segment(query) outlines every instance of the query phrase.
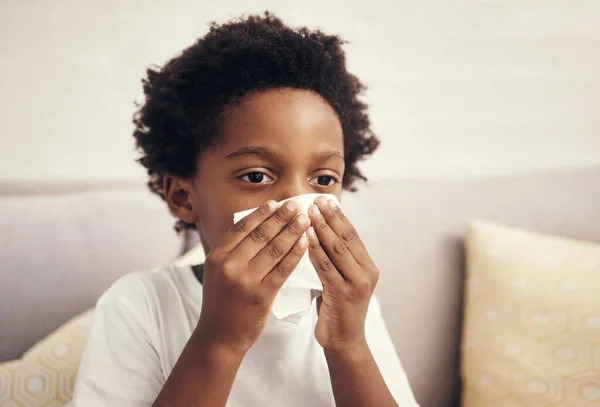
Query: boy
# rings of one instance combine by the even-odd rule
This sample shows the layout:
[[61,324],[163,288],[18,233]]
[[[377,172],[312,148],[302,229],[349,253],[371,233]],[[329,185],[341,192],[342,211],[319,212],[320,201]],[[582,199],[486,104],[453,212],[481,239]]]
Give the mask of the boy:
[[[196,228],[207,253],[206,264],[192,267],[167,267],[148,273],[131,273],[114,284],[98,302],[74,393],[73,407],[310,406],[417,406],[372,294],[378,278],[378,271],[353,227],[334,202],[319,197],[306,216],[292,201],[277,208],[276,201],[309,193],[334,194],[339,200],[342,188],[353,190],[356,182],[365,179],[357,167],[357,161],[371,154],[379,143],[371,131],[365,105],[358,98],[364,88],[357,78],[347,72],[340,38],[304,28],[293,30],[268,13],[211,27],[210,32],[160,69],[149,69],[143,83],[146,99],[135,118],[135,138],[142,155],[140,162],[148,170],[150,189],[165,200],[172,214],[178,219],[177,228]],[[323,285],[323,293],[309,314],[296,325],[272,318],[270,309],[276,294],[307,249]],[[260,208],[233,226],[232,213],[255,207]]]

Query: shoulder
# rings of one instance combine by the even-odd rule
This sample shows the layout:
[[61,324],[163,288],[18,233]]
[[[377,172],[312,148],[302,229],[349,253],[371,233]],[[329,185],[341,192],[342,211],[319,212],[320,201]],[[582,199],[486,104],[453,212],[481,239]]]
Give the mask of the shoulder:
[[142,319],[144,315],[153,315],[163,302],[168,301],[170,297],[177,297],[181,296],[181,283],[179,275],[183,269],[173,266],[169,266],[142,272],[138,271],[129,273],[118,279],[99,299],[97,303],[96,310],[98,311],[117,308],[124,309],[138,319]]
[[150,405],[162,387],[165,378],[162,369],[162,335],[159,329],[155,297],[156,287],[164,285],[166,269],[158,269],[153,271],[129,273],[120,278],[101,296],[96,305],[80,365],[73,397],[74,405]]
[[108,288],[100,298],[98,303],[126,302],[137,302],[146,298],[152,294],[156,287],[165,284],[171,277],[172,271],[172,267],[166,267],[143,272],[139,271],[129,273],[121,277]]

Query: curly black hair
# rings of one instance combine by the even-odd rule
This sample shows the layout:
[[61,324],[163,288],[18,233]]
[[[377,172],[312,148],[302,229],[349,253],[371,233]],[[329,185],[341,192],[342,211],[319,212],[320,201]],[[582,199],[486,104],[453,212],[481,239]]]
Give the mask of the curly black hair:
[[[134,116],[136,146],[141,155],[138,161],[147,169],[150,190],[164,199],[163,178],[168,174],[188,179],[195,174],[197,156],[206,148],[219,140],[219,121],[223,113],[251,92],[280,88],[293,88],[313,91],[327,101],[339,116],[344,136],[345,170],[342,182],[343,188],[350,191],[356,191],[356,181],[367,181],[357,166],[357,162],[373,153],[380,143],[371,130],[366,105],[359,98],[365,89],[364,85],[346,69],[346,59],[342,46],[345,42],[335,35],[327,35],[320,31],[306,28],[291,28],[269,12],[262,15],[254,15],[222,24],[211,23],[209,32],[162,67],[152,67],[147,70],[147,77],[142,80],[145,99]],[[177,228],[189,228],[194,226],[180,223]]]

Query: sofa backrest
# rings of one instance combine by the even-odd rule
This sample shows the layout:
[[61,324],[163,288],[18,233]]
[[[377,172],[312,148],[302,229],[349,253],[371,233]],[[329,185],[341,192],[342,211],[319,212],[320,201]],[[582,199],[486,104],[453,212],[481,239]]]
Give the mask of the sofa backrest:
[[600,169],[593,170],[470,181],[406,181],[400,180],[378,181],[354,194],[344,196],[342,206],[357,228],[380,270],[380,280],[377,291],[387,325],[421,407],[457,407],[460,393],[459,361],[464,272],[462,241],[469,219],[483,218],[513,226],[573,238],[600,242]]
[[173,229],[174,221],[163,202],[149,193],[142,183],[135,186],[124,185],[43,184],[0,184],[0,361],[15,359],[33,344],[72,317],[93,306],[100,294],[120,276],[133,270],[146,269],[173,261],[182,250],[182,240]]
[[[532,230],[579,239],[600,242],[600,169],[473,181],[415,181],[401,180],[379,181],[343,197],[342,207],[357,228],[381,272],[377,292],[386,322],[421,407],[456,407],[460,396],[459,361],[464,272],[462,241],[469,219],[481,218]],[[32,344],[66,320],[94,304],[99,295],[119,276],[135,269],[146,269],[171,262],[180,251],[182,242],[172,229],[173,221],[162,202],[141,187],[117,187],[76,190],[62,186],[59,193],[34,193],[0,186],[0,217],[0,340],[0,361],[17,357]]]

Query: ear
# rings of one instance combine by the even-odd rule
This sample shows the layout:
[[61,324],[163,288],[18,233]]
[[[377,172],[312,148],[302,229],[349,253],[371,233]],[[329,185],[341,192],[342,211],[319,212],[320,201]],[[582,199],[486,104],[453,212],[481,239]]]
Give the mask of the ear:
[[197,220],[197,216],[192,197],[192,192],[193,186],[191,181],[168,175],[165,175],[163,182],[163,187],[167,204],[172,215],[186,223],[195,224]]

